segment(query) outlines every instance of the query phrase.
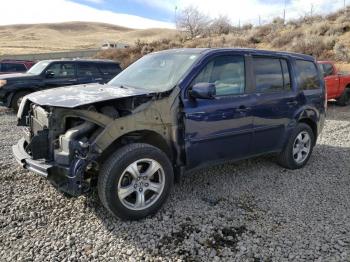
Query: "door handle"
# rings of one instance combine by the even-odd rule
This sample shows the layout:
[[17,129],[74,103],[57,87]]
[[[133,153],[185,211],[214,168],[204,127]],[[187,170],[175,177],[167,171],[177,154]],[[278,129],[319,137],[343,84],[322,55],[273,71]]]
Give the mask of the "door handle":
[[242,105],[238,107],[237,110],[238,112],[243,113],[248,111],[252,108],[247,107],[243,105]]
[[296,101],[289,101],[288,100],[287,105],[296,105],[299,103]]

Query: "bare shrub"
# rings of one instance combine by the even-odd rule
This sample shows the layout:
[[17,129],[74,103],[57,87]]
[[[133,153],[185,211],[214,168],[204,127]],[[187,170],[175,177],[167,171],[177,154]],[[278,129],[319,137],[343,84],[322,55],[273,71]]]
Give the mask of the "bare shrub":
[[350,51],[345,45],[341,43],[336,43],[333,50],[335,54],[335,58],[338,60],[346,62],[350,62]]
[[311,36],[308,36],[300,38],[295,38],[292,43],[291,50],[295,52],[302,53],[318,57],[320,57],[326,49],[326,46],[322,40],[322,37]]
[[253,27],[253,25],[251,24],[244,24],[241,29],[245,31],[251,30]]
[[219,16],[218,18],[214,19],[210,26],[211,32],[218,35],[225,34],[229,34],[232,28],[230,19],[226,16]]
[[316,35],[323,36],[329,31],[331,27],[329,23],[327,22],[323,22],[319,23],[313,24],[310,26],[310,30],[309,28],[308,33]]
[[292,43],[295,38],[299,38],[303,36],[303,33],[299,32],[301,31],[294,30],[290,30],[292,31],[287,31],[275,37],[271,42],[271,46],[276,48],[280,48],[285,46],[288,45],[292,44]]
[[183,31],[187,33],[192,38],[193,38],[204,33],[208,28],[210,21],[209,17],[200,12],[198,9],[192,6],[189,6],[181,11],[179,15],[176,18],[176,26],[178,29]]

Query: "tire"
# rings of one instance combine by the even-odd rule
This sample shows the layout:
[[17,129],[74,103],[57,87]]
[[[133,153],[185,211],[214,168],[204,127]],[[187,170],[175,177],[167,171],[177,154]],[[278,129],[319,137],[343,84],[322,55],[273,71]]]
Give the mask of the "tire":
[[[290,169],[298,169],[304,167],[307,163],[312,153],[315,142],[315,136],[310,126],[303,123],[299,123],[294,130],[287,143],[284,149],[280,154],[278,158],[278,163],[283,167]],[[306,141],[308,136],[310,141],[306,142]],[[306,155],[306,148],[309,149]],[[299,139],[302,138],[303,140]]]
[[157,212],[166,200],[173,186],[174,178],[173,167],[166,154],[156,147],[147,144],[139,143],[133,143],[125,146],[119,149],[112,155],[102,165],[98,179],[98,192],[100,200],[106,209],[113,215],[125,220],[137,220],[153,214]]
[[14,94],[12,98],[11,103],[10,105],[12,109],[16,112],[18,111],[20,102],[22,101],[23,97],[27,95],[28,94],[30,93],[28,92],[18,92]]
[[337,100],[337,104],[341,106],[346,106],[350,104],[350,89],[348,88],[346,88],[341,96]]

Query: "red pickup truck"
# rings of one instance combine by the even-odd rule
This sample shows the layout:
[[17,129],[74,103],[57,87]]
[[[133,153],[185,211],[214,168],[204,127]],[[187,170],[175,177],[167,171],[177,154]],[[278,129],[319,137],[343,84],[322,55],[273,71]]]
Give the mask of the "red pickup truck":
[[320,68],[323,73],[326,86],[327,90],[327,94],[328,100],[335,99],[339,105],[345,106],[350,104],[350,74],[339,72],[334,63],[330,61],[319,61],[318,63]]

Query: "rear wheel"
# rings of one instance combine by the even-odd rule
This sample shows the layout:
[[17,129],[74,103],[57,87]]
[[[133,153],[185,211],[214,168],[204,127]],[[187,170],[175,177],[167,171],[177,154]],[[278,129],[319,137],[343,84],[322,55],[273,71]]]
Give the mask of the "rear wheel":
[[13,97],[12,96],[11,107],[12,109],[17,112],[22,101],[24,96],[25,96],[30,93],[28,92],[17,92],[19,93],[15,93]]
[[350,88],[346,88],[341,96],[337,100],[337,104],[341,106],[346,106],[350,104]]
[[303,123],[299,123],[296,127],[287,144],[283,152],[279,155],[278,162],[280,165],[289,169],[296,169],[301,168],[306,165],[312,153],[315,142],[315,137],[313,132],[310,126]]
[[124,146],[112,155],[103,165],[101,169],[98,181],[98,191],[102,204],[114,215],[124,219],[140,219],[155,213],[166,200],[173,185],[174,176],[172,166],[167,156],[159,149],[150,145],[138,143]]

